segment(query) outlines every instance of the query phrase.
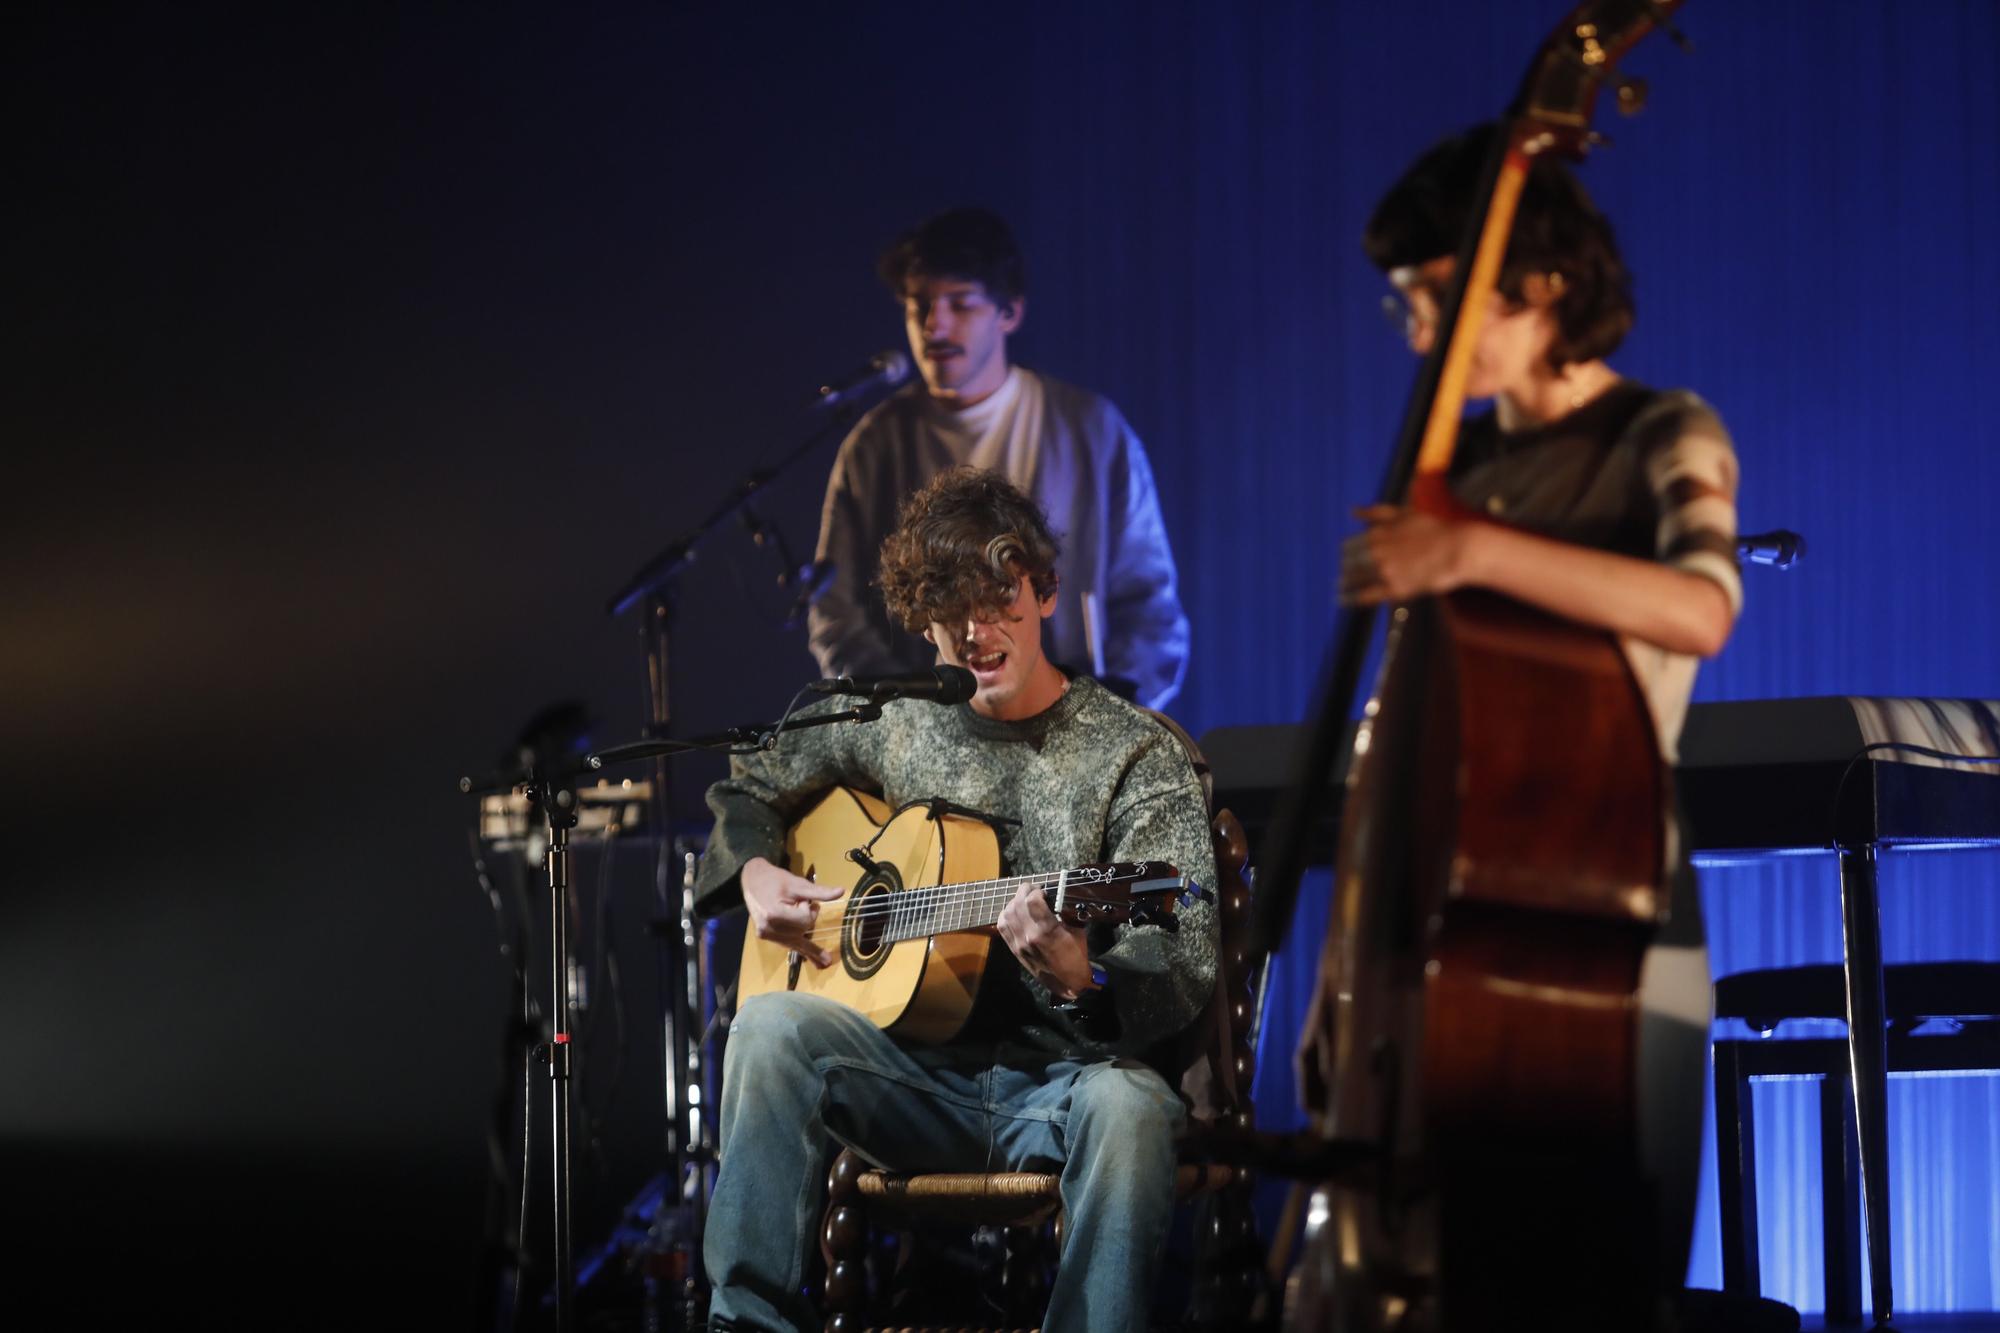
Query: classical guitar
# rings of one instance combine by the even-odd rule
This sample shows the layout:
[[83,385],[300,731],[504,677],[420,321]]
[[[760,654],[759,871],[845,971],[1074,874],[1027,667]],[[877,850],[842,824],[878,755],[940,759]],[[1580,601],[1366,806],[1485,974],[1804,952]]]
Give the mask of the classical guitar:
[[840,1001],[896,1034],[931,1043],[947,1041],[963,1027],[979,989],[1001,910],[1022,886],[1042,890],[1056,916],[1071,925],[1132,923],[1177,928],[1176,907],[1199,892],[1172,866],[1162,862],[1096,864],[1001,878],[997,836],[986,822],[953,812],[942,803],[917,803],[896,811],[868,792],[835,787],[788,831],[786,861],[792,873],[849,890],[843,897],[822,905],[813,936],[837,956],[824,970],[783,946],[746,933],[738,982],[739,1004],[767,992],[791,990]]

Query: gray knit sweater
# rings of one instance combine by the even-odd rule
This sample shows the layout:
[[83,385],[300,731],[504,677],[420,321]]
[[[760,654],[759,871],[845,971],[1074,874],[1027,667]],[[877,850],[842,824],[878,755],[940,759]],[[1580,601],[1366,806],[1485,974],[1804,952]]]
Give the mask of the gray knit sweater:
[[[998,825],[1004,874],[1022,874],[1102,861],[1165,860],[1206,889],[1216,880],[1203,794],[1185,751],[1166,728],[1087,678],[1078,678],[1056,704],[1032,719],[1009,723],[982,718],[967,707],[906,700],[888,703],[880,720],[787,732],[772,751],[732,760],[731,776],[708,790],[716,825],[697,879],[697,907],[710,917],[741,904],[739,870],[756,855],[781,863],[785,830],[831,786],[852,785],[880,793],[892,806],[936,796],[1012,823]],[[1211,902],[1182,905],[1177,933],[1155,925],[1092,928],[1091,955],[1106,971],[1114,1023],[1086,1025],[1056,1008],[1051,996],[998,943],[962,1042],[1009,1041],[1053,1055],[1122,1055],[1169,1064],[1174,1039],[1198,1016],[1211,994],[1217,961],[1217,918]],[[806,712],[845,706],[831,700]]]

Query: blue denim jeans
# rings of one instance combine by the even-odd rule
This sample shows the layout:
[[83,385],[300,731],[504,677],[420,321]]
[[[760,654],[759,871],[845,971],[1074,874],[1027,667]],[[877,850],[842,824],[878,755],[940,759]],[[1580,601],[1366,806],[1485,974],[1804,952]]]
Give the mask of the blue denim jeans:
[[729,1030],[721,1097],[719,1174],[706,1222],[704,1257],[713,1290],[710,1315],[719,1325],[764,1329],[817,1329],[822,1320],[802,1291],[808,1247],[817,1237],[828,1169],[842,1142],[881,1167],[904,1172],[1006,1170],[1059,1172],[1066,1216],[1064,1249],[1043,1327],[1054,1333],[1142,1330],[1173,1206],[1174,1142],[1184,1123],[1185,1106],[1157,1072],[1136,1062],[1057,1060],[1022,1047],[904,1047],[849,1008],[816,996],[769,992],[745,1003]]

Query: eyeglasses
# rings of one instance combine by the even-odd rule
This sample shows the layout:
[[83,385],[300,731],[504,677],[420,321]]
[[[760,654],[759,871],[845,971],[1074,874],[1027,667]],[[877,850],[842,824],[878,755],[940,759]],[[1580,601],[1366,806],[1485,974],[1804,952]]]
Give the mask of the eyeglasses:
[[[1414,344],[1421,333],[1435,327],[1441,317],[1445,302],[1445,294],[1428,286],[1419,285],[1410,288],[1408,294],[1385,295],[1380,302],[1380,314],[1405,343]],[[1504,311],[1518,308],[1519,303],[1496,289],[1491,295],[1493,301]],[[1424,299],[1422,308],[1410,300],[1409,296],[1420,294]]]
[[1414,343],[1421,331],[1435,320],[1435,314],[1421,314],[1399,295],[1384,295],[1380,302],[1380,313],[1388,324],[1405,343]]

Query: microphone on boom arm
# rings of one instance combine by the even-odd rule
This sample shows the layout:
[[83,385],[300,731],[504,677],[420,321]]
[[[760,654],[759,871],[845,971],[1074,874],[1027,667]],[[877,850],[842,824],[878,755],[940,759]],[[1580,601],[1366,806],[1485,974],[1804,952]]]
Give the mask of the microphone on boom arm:
[[1739,557],[1749,563],[1788,568],[1804,557],[1806,547],[1805,539],[1797,533],[1785,529],[1756,534],[1738,535],[1737,544]]
[[883,702],[899,698],[922,699],[943,704],[955,704],[969,701],[977,691],[977,682],[972,672],[962,667],[939,665],[923,671],[882,676],[840,677],[812,682],[808,688],[816,693],[860,696],[873,702]]
[[864,365],[821,386],[815,395],[814,406],[820,410],[829,410],[846,405],[879,389],[898,387],[909,379],[912,369],[909,357],[903,352],[891,349],[877,354]]

